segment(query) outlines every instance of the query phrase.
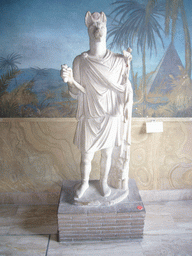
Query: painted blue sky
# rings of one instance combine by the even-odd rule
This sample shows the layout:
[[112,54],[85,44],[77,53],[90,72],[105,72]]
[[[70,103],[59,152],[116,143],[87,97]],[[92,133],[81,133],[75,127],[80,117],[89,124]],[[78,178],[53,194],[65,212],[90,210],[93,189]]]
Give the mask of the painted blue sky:
[[[112,9],[111,3],[115,2],[112,0],[40,0],[0,0],[0,25],[0,56],[5,57],[13,52],[21,54],[23,56],[21,60],[20,68],[24,68],[35,67],[60,69],[60,64],[65,63],[71,66],[74,58],[82,52],[88,50],[89,46],[88,39],[87,30],[84,23],[84,19],[86,11],[103,11],[108,15]],[[159,42],[158,47],[158,55],[153,54],[151,59],[148,55],[147,62],[147,72],[154,70],[164,53],[170,42],[170,38],[165,38],[165,48],[164,50]],[[184,65],[184,42],[181,18],[178,18],[175,45],[181,59]],[[141,73],[142,68],[141,55],[137,55],[137,51],[133,48],[133,60],[134,70]],[[191,14],[192,6],[192,1],[188,0],[184,0],[185,7],[187,14],[191,35],[192,33],[192,18]],[[112,50],[118,52],[117,48]],[[163,21],[161,26],[164,26]]]

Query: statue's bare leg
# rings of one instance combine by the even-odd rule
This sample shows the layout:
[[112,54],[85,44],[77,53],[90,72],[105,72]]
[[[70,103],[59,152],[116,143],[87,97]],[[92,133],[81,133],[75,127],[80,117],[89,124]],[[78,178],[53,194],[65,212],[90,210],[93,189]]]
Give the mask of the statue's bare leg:
[[81,154],[81,162],[80,166],[81,176],[81,183],[78,189],[76,190],[75,199],[77,199],[81,198],[87,189],[88,189],[89,185],[89,177],[91,170],[91,162],[93,158],[94,154],[93,152],[89,152],[89,153],[86,152]]
[[121,188],[124,190],[128,190],[128,184],[129,176],[129,172],[130,156],[130,146],[128,146],[127,151],[127,159],[124,159],[122,171],[122,184]]
[[108,177],[109,172],[111,167],[112,154],[113,148],[109,148],[101,150],[101,167],[100,180],[101,194],[105,197],[109,196],[111,194],[111,190],[108,185],[107,183]]
[[128,184],[129,170],[129,162],[130,162],[128,158],[127,160],[125,160],[123,164],[122,175],[122,187],[120,187],[124,190],[128,190]]

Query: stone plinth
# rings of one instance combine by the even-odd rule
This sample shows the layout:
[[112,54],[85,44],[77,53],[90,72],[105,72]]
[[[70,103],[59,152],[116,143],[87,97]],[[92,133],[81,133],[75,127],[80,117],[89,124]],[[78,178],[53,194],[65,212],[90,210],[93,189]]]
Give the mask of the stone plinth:
[[[83,206],[80,204],[75,204],[73,199],[74,187],[79,182],[75,181],[64,181],[61,193],[58,211],[58,222],[59,242],[72,242],[86,240],[94,240],[117,239],[142,238],[143,234],[144,221],[145,217],[145,210],[134,179],[129,179],[129,194],[122,202],[108,206],[104,204],[97,206]],[[90,181],[94,184],[97,181]]]

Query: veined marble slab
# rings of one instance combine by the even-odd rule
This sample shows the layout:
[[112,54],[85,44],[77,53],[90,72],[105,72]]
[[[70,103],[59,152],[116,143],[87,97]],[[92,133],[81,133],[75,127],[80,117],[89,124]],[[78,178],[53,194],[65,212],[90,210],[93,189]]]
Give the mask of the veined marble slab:
[[24,256],[33,256],[31,255],[40,256],[45,256],[45,255],[47,248],[49,236],[43,236],[37,235],[35,236],[0,236],[0,255],[5,255]]
[[[76,120],[73,118],[27,118],[9,118],[0,120],[0,167],[1,171],[0,188],[0,203],[21,204],[53,204],[58,202],[59,194],[63,180],[80,180],[80,175],[79,165],[80,161],[80,153],[77,148],[73,145],[73,138],[76,126]],[[163,133],[149,134],[146,133],[146,122],[150,121],[150,118],[133,118],[132,123],[132,138],[130,168],[130,178],[135,178],[139,190],[151,191],[149,190],[157,191],[186,189],[187,190],[192,189],[192,120],[189,118],[155,118],[155,120],[163,122],[164,129]],[[93,169],[90,178],[92,180],[99,179],[100,152],[96,152],[92,165]],[[116,160],[114,159],[109,179],[113,184],[113,177],[119,176],[119,170],[116,166]]]

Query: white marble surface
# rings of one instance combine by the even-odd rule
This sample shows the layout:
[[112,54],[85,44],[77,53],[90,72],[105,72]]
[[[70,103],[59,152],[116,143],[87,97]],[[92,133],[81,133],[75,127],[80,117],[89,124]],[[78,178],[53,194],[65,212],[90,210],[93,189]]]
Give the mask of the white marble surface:
[[0,235],[25,235],[42,234],[46,235],[53,234],[57,234],[57,208],[55,205],[43,206],[16,206],[10,206],[6,205],[4,206],[0,205]]
[[92,241],[87,243],[63,244],[57,242],[57,205],[37,206],[22,206],[0,205],[0,255],[29,256],[43,255],[46,256],[57,256],[70,255],[74,256],[83,255],[100,256],[104,255],[106,256],[110,255],[117,256],[121,255],[142,256],[192,256],[192,200],[186,200],[188,201],[150,202],[145,204],[146,212],[146,216],[143,239],[108,241]]
[[31,255],[38,256],[44,256],[46,253],[48,241],[49,236],[43,236],[37,235],[35,236],[1,236],[0,239],[0,255],[5,256],[11,255],[16,256],[33,256]]
[[65,244],[67,245],[57,243],[56,238],[55,236],[51,236],[50,244],[49,245],[48,256],[64,256],[75,255],[96,256],[109,256],[107,255],[120,256],[118,255],[125,256],[129,255],[136,256],[143,256],[142,248],[140,242],[140,240],[133,240],[128,242],[126,241],[118,241],[114,242],[110,241],[94,242],[85,243],[69,244]]

